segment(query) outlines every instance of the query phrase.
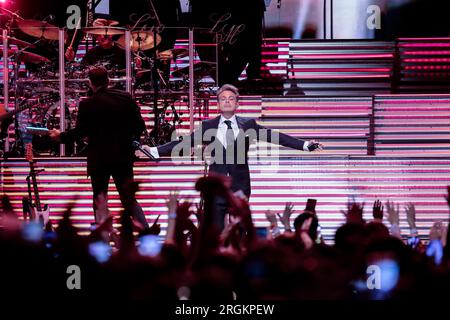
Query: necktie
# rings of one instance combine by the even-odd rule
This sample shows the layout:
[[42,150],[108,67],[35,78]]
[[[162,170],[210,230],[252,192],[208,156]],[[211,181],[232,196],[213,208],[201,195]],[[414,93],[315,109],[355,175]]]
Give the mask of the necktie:
[[233,145],[235,141],[234,132],[231,125],[233,123],[229,120],[225,120],[224,122],[227,126],[226,135],[226,146],[228,150],[228,146],[232,146]]
[[226,136],[226,163],[228,164],[232,164],[234,159],[235,145],[235,139],[234,132],[231,125],[231,121],[230,120],[226,120],[223,122],[227,125]]

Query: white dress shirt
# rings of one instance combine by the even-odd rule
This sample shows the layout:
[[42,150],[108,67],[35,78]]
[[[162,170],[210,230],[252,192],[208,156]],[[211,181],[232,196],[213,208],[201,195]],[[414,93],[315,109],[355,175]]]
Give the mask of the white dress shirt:
[[226,133],[228,128],[227,124],[225,122],[226,120],[230,120],[232,129],[233,129],[234,137],[236,139],[239,133],[239,128],[237,122],[236,116],[234,114],[231,118],[227,119],[222,115],[220,117],[217,134],[216,135],[217,138],[226,149],[227,145],[226,138]]

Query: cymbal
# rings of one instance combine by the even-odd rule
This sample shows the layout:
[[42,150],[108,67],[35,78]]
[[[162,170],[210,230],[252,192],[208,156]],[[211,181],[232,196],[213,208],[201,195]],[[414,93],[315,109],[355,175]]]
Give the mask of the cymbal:
[[102,26],[95,26],[93,27],[87,27],[83,29],[83,32],[88,34],[97,35],[111,36],[118,35],[124,35],[125,33],[125,29],[120,27]]
[[[215,63],[211,62],[203,61],[202,62],[198,62],[194,64],[194,74],[196,78],[201,78],[209,74],[215,67],[214,68]],[[181,68],[174,71],[172,73],[173,76],[178,78],[180,77],[184,77],[189,75],[189,66],[188,66]]]
[[7,9],[2,7],[0,7],[0,11],[6,12],[6,13],[12,17],[13,17],[20,20],[24,20],[24,18],[19,15],[18,14]]
[[48,40],[59,40],[59,29],[55,26],[44,21],[34,20],[21,20],[23,21],[18,21],[18,25],[20,30],[29,35],[38,38],[44,38]]
[[23,52],[19,54],[19,58],[22,62],[36,64],[47,63],[51,61],[47,58],[34,53],[23,51]]
[[[135,31],[131,33],[131,42],[130,47],[132,51],[145,50],[151,49],[158,45],[161,41],[161,36],[158,34],[156,34],[156,45],[154,39],[154,33],[150,31],[141,30],[139,31]],[[121,48],[125,48],[125,36],[120,37],[117,42]]]
[[[33,48],[36,46],[26,41],[21,40],[13,37],[11,37],[7,36],[8,44],[16,45],[19,47],[26,47]],[[4,36],[0,35],[0,42],[3,42],[3,37]]]
[[158,53],[158,58],[156,59],[163,60],[169,60],[186,57],[187,56],[189,55],[189,51],[187,49],[181,48],[176,48],[178,49],[166,50]]
[[95,19],[93,23],[93,27],[111,26],[115,26],[119,25],[119,22],[115,20],[105,19]]
[[181,58],[185,57],[189,55],[189,51],[187,49],[181,48],[175,48],[177,49],[172,49],[172,53],[175,59],[176,58]]
[[174,57],[172,50],[164,50],[166,51],[158,52],[157,59],[160,60],[165,61],[169,61],[173,59]]

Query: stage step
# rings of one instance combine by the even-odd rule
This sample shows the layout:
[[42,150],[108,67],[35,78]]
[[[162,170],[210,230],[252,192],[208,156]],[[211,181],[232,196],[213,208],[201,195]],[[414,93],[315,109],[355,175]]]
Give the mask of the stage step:
[[400,93],[418,92],[441,93],[450,92],[450,38],[401,38],[397,40],[396,52],[397,58],[395,66],[395,86],[393,92]]
[[385,96],[376,96],[374,100],[374,104],[375,148],[376,155],[390,155],[394,156],[405,155],[448,156],[450,153],[450,95],[387,95]]
[[289,59],[287,65],[288,80],[285,84],[285,95],[365,95],[387,93],[391,92],[391,81],[394,57],[394,43],[385,41],[350,40],[328,41],[301,40],[290,42],[289,53]]
[[[370,118],[372,110],[372,98],[368,97],[298,97],[294,98],[284,97],[268,97],[263,99],[263,109],[260,123],[269,128],[276,129],[299,138],[307,140],[316,138],[326,145],[324,154],[339,154],[366,155],[368,148],[367,144],[370,131]],[[299,152],[283,147],[273,146],[272,149],[279,149],[280,154],[294,156]]]

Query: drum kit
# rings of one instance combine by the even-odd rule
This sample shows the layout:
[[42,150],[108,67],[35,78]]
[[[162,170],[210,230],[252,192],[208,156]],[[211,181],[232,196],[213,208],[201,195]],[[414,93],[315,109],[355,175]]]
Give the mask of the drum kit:
[[[189,85],[189,67],[180,68],[172,72],[172,78],[179,78],[169,82],[169,75],[164,75],[159,66],[168,64],[170,74],[170,61],[188,56],[188,50],[178,48],[153,54],[149,57],[145,55],[144,51],[156,48],[162,41],[161,36],[153,31],[143,29],[131,31],[130,44],[130,50],[133,56],[147,62],[145,67],[138,67],[136,62],[132,63],[132,72],[134,87],[133,95],[137,98],[145,96],[161,94],[155,101],[155,127],[161,127],[161,132],[153,130],[148,138],[155,145],[169,141],[171,134],[175,127],[175,121],[182,122],[173,105],[180,93],[187,93]],[[12,17],[9,26],[17,27],[22,33],[36,40],[35,42],[23,40],[15,37],[12,28],[8,27],[7,38],[8,48],[0,48],[0,54],[2,58],[5,50],[14,67],[14,76],[10,78],[9,84],[15,97],[15,109],[22,98],[28,95],[40,95],[51,92],[59,92],[59,72],[55,62],[49,58],[36,52],[41,42],[48,43],[59,40],[60,35],[59,28],[45,21],[33,20],[26,20],[14,13],[6,12]],[[88,85],[87,76],[89,67],[78,62],[68,61],[65,66],[66,92],[66,129],[75,126],[77,106],[81,96],[85,96],[88,91]],[[107,26],[98,26],[86,27],[81,29],[86,38],[97,37],[114,37],[116,45],[123,50],[126,46],[126,29],[118,26],[118,21],[108,21]],[[60,122],[56,104],[51,108],[39,106],[34,106],[33,114],[38,114],[37,118],[42,119],[42,123],[33,123],[33,127],[58,128]],[[41,137],[33,137],[33,143],[37,154],[58,155],[60,147]],[[110,61],[100,61],[96,63],[102,65],[109,71],[110,80],[114,84],[121,84],[123,89],[125,82],[125,70],[113,65]],[[216,64],[205,62],[195,64],[196,76],[195,83],[199,79],[214,72]],[[15,123],[16,129],[12,155],[23,152],[18,123]],[[80,147],[75,147],[66,155],[82,155],[86,142],[76,142]],[[174,123],[169,125],[168,121],[163,120],[167,110],[172,110]],[[158,108],[156,100],[162,97],[164,108]],[[26,67],[26,72],[21,68],[22,62]],[[64,39],[65,43],[69,42],[65,33]],[[0,45],[4,40],[0,33]],[[140,83],[139,78],[148,80]]]

